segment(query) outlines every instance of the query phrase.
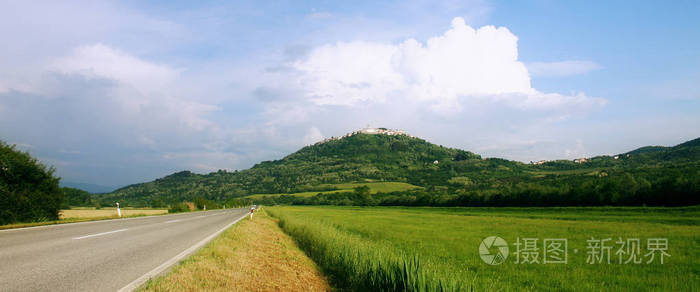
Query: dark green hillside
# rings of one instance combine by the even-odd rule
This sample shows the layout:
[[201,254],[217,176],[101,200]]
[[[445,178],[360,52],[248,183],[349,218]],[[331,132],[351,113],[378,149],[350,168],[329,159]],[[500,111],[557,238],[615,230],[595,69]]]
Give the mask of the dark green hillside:
[[700,146],[700,138],[696,138],[696,139],[691,140],[680,144],[676,146],[676,148],[689,147],[696,147]]
[[92,198],[92,194],[86,191],[80,189],[68,187],[62,187],[61,190],[64,195],[64,200],[61,207],[62,209],[66,209],[72,206],[81,206],[85,207],[94,205]]
[[203,175],[184,171],[151,182],[129,186],[103,196],[102,200],[117,200],[135,205],[148,205],[155,201],[169,203],[202,198],[220,202],[253,194],[269,194],[332,191],[337,183],[373,181],[387,181],[404,182],[423,187],[422,189],[385,194],[375,194],[369,199],[360,191],[301,198],[290,196],[275,199],[267,198],[265,203],[316,204],[346,204],[350,203],[400,205],[493,205],[497,206],[602,205],[687,205],[700,203],[700,143],[698,139],[672,147],[646,147],[616,156],[601,156],[589,158],[583,163],[565,160],[552,161],[537,165],[494,158],[484,159],[470,152],[440,146],[406,135],[357,134],[305,147],[279,160],[262,162],[249,169],[236,172],[221,171]]
[[[369,180],[386,181],[409,181],[424,182],[431,179],[424,173],[439,171],[439,164],[453,161],[481,161],[480,156],[466,151],[438,146],[417,138],[401,135],[381,135],[357,134],[345,138],[305,147],[281,160],[261,162],[249,169],[238,172],[221,171],[203,175],[185,171],[179,172],[151,182],[127,186],[100,197],[107,201],[118,200],[137,205],[147,205],[154,200],[161,200],[170,203],[202,197],[210,200],[221,201],[250,194],[271,193],[287,193],[332,190],[332,187],[318,185]],[[437,159],[438,165],[433,164]]]
[[647,153],[660,152],[664,151],[668,149],[668,147],[660,146],[645,146],[632,151],[625,153],[628,154],[636,154]]
[[[298,184],[310,189],[314,185],[325,183],[336,183],[358,181],[366,179],[389,181],[417,182],[421,179],[410,179],[414,177],[425,177],[415,173],[433,172],[439,169],[439,164],[454,161],[481,160],[481,157],[470,152],[444,147],[429,143],[421,139],[400,135],[395,136],[381,135],[358,134],[352,136],[306,147],[280,160],[261,163],[253,167],[251,171],[265,171],[270,173],[280,184],[277,188],[267,189],[259,193],[269,193],[284,192],[291,185]],[[302,191],[304,190],[291,188],[290,191]]]

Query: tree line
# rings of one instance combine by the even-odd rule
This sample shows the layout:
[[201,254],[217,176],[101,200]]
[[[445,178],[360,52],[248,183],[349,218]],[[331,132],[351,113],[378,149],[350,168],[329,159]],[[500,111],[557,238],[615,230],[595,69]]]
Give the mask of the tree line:
[[457,190],[446,187],[430,187],[416,190],[371,194],[368,187],[358,187],[352,192],[342,192],[318,194],[311,197],[300,197],[291,195],[273,196],[264,196],[255,200],[256,203],[267,205],[285,204],[292,205],[345,205],[368,206],[463,206],[522,207],[537,206],[541,207],[556,206],[687,206],[700,204],[700,176],[698,172],[685,174],[675,173],[668,173],[652,180],[627,172],[617,175],[600,177],[592,179],[571,179],[554,184],[541,184],[529,182],[523,182],[497,189],[474,189],[466,191]]

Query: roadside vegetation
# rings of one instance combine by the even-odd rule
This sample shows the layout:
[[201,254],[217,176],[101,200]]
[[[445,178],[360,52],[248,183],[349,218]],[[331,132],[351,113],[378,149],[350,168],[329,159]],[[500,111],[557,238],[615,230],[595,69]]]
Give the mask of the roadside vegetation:
[[8,145],[0,140],[0,225],[21,222],[27,222],[57,220],[64,195],[59,186],[59,178],[54,175],[55,170],[41,163],[27,153],[16,149],[14,145]]
[[[266,207],[270,214],[279,219],[280,225],[323,270],[335,287],[356,291],[392,290],[397,291],[522,290],[538,291],[551,290],[584,291],[698,291],[700,287],[700,272],[698,263],[700,235],[700,207],[674,208],[409,208],[381,207]],[[544,238],[566,238],[568,243],[568,262],[564,264],[542,264],[542,249],[539,264],[516,264],[514,256],[516,239],[538,238],[540,250]],[[657,254],[655,262],[647,264],[648,257],[643,257],[644,263],[618,264],[617,246],[614,242],[620,239],[639,238],[642,244],[640,257],[645,256],[648,238],[664,238],[668,240],[668,255],[662,265]],[[502,265],[487,265],[479,256],[480,242],[490,236],[498,236],[506,240],[510,247],[510,255]],[[588,263],[588,240],[611,238],[610,263]]]
[[330,287],[326,279],[319,271],[315,263],[300,250],[292,239],[281,231],[277,224],[277,220],[268,216],[263,212],[257,212],[253,220],[245,219],[227,230],[178,266],[166,275],[148,282],[140,291],[318,291],[329,291]]
[[168,213],[174,213],[187,212],[191,211],[190,205],[187,204],[183,202],[179,203],[177,203],[173,205],[168,209]]

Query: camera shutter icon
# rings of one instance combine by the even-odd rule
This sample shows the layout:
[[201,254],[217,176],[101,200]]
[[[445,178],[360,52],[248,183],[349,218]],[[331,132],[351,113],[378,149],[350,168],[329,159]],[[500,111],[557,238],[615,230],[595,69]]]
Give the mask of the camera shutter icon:
[[486,263],[490,265],[499,265],[503,263],[508,256],[509,250],[507,242],[503,239],[497,236],[489,236],[482,241],[479,247],[479,253],[482,260]]

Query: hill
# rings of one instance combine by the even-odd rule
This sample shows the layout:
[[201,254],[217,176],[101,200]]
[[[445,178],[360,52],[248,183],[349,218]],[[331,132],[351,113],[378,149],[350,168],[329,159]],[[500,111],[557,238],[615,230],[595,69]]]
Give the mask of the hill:
[[220,171],[207,174],[198,174],[187,171],[175,173],[154,181],[123,187],[101,197],[107,200],[118,200],[138,204],[148,204],[151,200],[159,199],[169,203],[201,197],[217,201],[254,194],[266,194],[326,191],[337,189],[333,184],[368,181],[386,181],[407,182],[426,176],[421,173],[440,169],[434,162],[446,161],[481,160],[481,157],[470,152],[440,146],[429,143],[424,140],[406,135],[391,135],[358,133],[341,139],[335,139],[305,147],[279,160],[262,162],[247,170],[232,172]]
[[[257,198],[265,198],[265,194],[285,194],[304,193],[304,198],[283,195],[281,200],[268,199],[267,203],[315,204],[322,203],[354,202],[362,192],[349,192],[347,188],[340,187],[343,183],[388,182],[407,183],[421,188],[373,194],[367,204],[470,205],[676,205],[697,204],[700,187],[700,146],[697,139],[672,147],[644,147],[618,156],[597,156],[578,162],[562,160],[531,164],[495,158],[485,159],[471,152],[432,144],[422,139],[401,133],[378,134],[360,131],[307,146],[279,160],[262,162],[247,170],[232,172],[221,171],[205,174],[182,171],[151,182],[127,186],[100,197],[106,201],[118,200],[134,205],[147,205],[154,201],[160,201],[170,204],[199,197],[219,202],[253,195]],[[324,192],[323,198],[309,194]]]

